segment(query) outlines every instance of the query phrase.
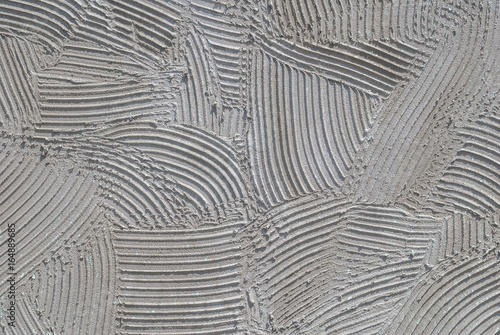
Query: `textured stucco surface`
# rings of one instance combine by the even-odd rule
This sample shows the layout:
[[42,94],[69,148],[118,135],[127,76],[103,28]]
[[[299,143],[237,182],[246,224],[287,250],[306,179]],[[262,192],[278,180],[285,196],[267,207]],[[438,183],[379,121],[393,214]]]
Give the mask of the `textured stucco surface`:
[[[0,0],[0,254],[0,334],[249,334],[405,334],[500,334],[500,2],[477,0],[192,0]],[[8,325],[9,288],[7,246],[8,224],[16,224],[16,325]]]

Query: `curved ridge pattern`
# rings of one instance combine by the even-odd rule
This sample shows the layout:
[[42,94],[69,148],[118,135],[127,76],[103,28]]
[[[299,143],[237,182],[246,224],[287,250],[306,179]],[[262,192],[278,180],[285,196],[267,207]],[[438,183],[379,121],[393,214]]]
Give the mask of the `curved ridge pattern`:
[[241,12],[228,10],[230,6],[222,6],[220,1],[215,0],[205,0],[190,2],[190,7],[196,27],[202,30],[202,33],[210,47],[209,51],[213,60],[214,71],[217,75],[220,87],[221,102],[224,107],[235,107],[240,108],[244,107],[246,95],[247,51],[246,41],[248,41],[247,32],[247,28],[244,23],[240,23],[237,19],[242,17]]
[[226,220],[243,219],[247,218],[247,212],[245,204],[248,197],[245,180],[239,169],[239,160],[235,150],[226,143],[201,130],[187,126],[180,126],[154,129],[147,125],[141,125],[129,126],[126,125],[112,128],[100,134],[106,137],[137,149],[143,156],[148,157],[168,176],[175,191],[186,196],[175,205],[184,205],[188,211],[193,211],[200,221],[208,214],[213,216],[212,220],[221,221],[227,215]]
[[[253,182],[262,201],[267,206],[275,205],[298,196],[327,189],[339,189],[353,163],[354,158],[374,121],[379,100],[348,86],[334,82],[316,74],[299,70],[263,52],[256,52],[252,60],[253,69],[252,78],[252,106],[254,121],[251,125],[248,138],[248,143]],[[271,77],[266,77],[269,72]]]
[[[499,254],[500,240],[500,69],[498,58],[500,39],[500,2],[483,0],[365,0],[0,0],[0,256],[0,274],[8,270],[9,224],[15,222],[15,259],[16,299],[10,295],[11,283],[0,277],[0,334],[225,334],[306,334],[500,334]],[[7,309],[15,300],[16,327],[10,326]]]
[[483,219],[478,219],[470,215],[457,212],[452,215],[445,218],[440,233],[437,237],[433,247],[432,260],[432,264],[438,264],[441,262],[465,253],[466,254],[472,251],[486,253],[488,253],[500,246],[497,223],[498,219],[493,216]]
[[446,262],[440,266],[443,268],[441,273],[430,272],[427,279],[418,284],[412,295],[396,318],[397,326],[390,327],[387,334],[441,334],[446,333],[469,334],[494,334],[498,332],[498,312],[500,308],[500,294],[498,278],[500,274],[500,266],[493,252],[483,257],[479,257],[473,254],[462,260],[456,260],[452,263]]
[[381,329],[391,310],[400,303],[415,284],[430,256],[431,243],[438,231],[439,223],[432,217],[414,217],[403,211],[381,207],[353,205],[346,201],[334,200],[330,197],[297,201],[276,208],[266,221],[257,222],[252,235],[257,236],[248,244],[259,252],[252,261],[256,275],[252,288],[261,298],[259,308],[253,308],[253,317],[260,322],[255,327],[269,331],[290,334],[303,332],[333,334],[374,334]]
[[[3,140],[0,154],[2,158],[2,164],[0,174],[0,219],[2,232],[7,231],[8,224],[15,224],[17,230],[16,241],[16,252],[25,256],[18,260],[16,266],[19,273],[28,272],[51,252],[62,248],[64,244],[90,233],[100,212],[95,198],[97,187],[93,180],[93,176],[87,171],[57,163],[53,157],[40,156],[32,152],[44,150],[43,146],[33,144],[19,138],[14,143]],[[7,258],[1,258],[0,267],[7,268]],[[1,244],[4,249],[7,245],[7,239],[2,239]],[[8,283],[2,282],[0,287],[4,289]]]
[[94,334],[98,333],[109,334],[113,333],[115,325],[112,299],[116,285],[114,253],[112,249],[110,234],[102,229],[95,231],[90,241],[81,245],[65,248],[37,267],[22,288],[23,292],[22,304],[24,313],[31,316],[21,319],[26,323],[20,327],[24,332],[34,332],[37,328],[39,333],[44,333],[47,328],[58,334]]
[[19,133],[39,120],[39,115],[36,92],[31,85],[34,76],[39,66],[38,51],[40,45],[18,38],[0,33],[0,108],[2,112],[0,115],[0,127],[14,133]]
[[151,76],[146,69],[131,60],[93,44],[71,41],[63,49],[56,65],[47,68],[37,74],[36,79],[38,87],[40,118],[37,129],[39,134],[74,134],[89,133],[112,124],[121,123],[133,120],[142,121],[149,120],[162,124],[175,122],[182,74],[173,71],[168,73],[162,72]]
[[213,76],[213,70],[210,66],[210,55],[206,45],[206,40],[198,34],[191,32],[186,38],[186,61],[188,68],[188,74],[185,87],[181,94],[182,112],[179,118],[182,123],[189,124],[211,130],[218,134],[221,121],[217,108],[221,101],[219,90],[220,85],[217,77]]
[[374,1],[356,2],[342,0],[333,2],[328,0],[295,0],[289,1],[281,0],[275,1],[265,0],[267,10],[264,15],[266,24],[265,28],[272,37],[283,36],[298,43],[312,43],[324,45],[329,45],[337,41],[352,41],[383,40],[393,39],[401,41],[407,41],[417,45],[429,41],[436,33],[436,27],[433,20],[426,16],[435,10],[439,3],[423,1],[395,1],[387,3]]
[[[436,20],[442,27],[439,38],[448,42],[435,45],[435,51],[429,59],[425,68],[419,77],[396,94],[382,106],[383,110],[408,110],[408,113],[389,113],[381,115],[383,119],[374,130],[374,142],[363,155],[365,170],[359,174],[364,175],[355,182],[359,185],[355,192],[361,201],[377,203],[393,203],[401,192],[419,183],[421,178],[432,183],[432,178],[427,177],[425,172],[435,174],[440,171],[431,171],[427,169],[430,161],[434,164],[435,156],[444,157],[449,145],[457,146],[450,141],[441,143],[443,136],[454,138],[456,134],[450,133],[450,123],[463,117],[460,106],[452,105],[463,94],[476,94],[474,84],[469,82],[470,74],[474,73],[476,80],[486,73],[493,64],[481,51],[498,41],[498,37],[491,40],[483,38],[493,33],[493,14],[489,12],[482,12],[474,6],[463,3],[451,4],[448,8],[444,2],[437,10]],[[460,52],[471,45],[475,45],[471,52]],[[472,62],[474,58],[482,59],[484,63]]]
[[279,57],[283,61],[294,65],[302,69],[317,72],[328,78],[342,83],[365,92],[365,93],[383,98],[387,98],[397,85],[406,80],[409,74],[413,75],[422,68],[426,57],[426,53],[417,48],[397,43],[378,42],[374,43],[359,43],[354,46],[347,44],[338,44],[331,48],[326,48],[315,45],[298,46],[286,40],[270,43],[265,40],[261,43],[263,51]]
[[181,96],[183,105],[182,116],[184,122],[202,127],[224,137],[231,138],[243,136],[248,116],[248,89],[247,85],[248,73],[248,45],[247,28],[237,20],[242,18],[242,14],[233,10],[226,4],[211,0],[189,2],[189,9],[193,23],[189,28],[190,32],[186,38],[186,61],[188,69],[188,77],[185,93]]
[[500,176],[498,172],[500,167],[500,150],[496,144],[500,142],[500,116],[483,117],[470,126],[465,126],[457,131],[459,136],[463,138],[464,144],[458,151],[454,160],[445,172],[436,186],[433,202],[440,206],[447,205],[463,212],[471,212],[477,215],[484,216],[497,210],[500,206]]

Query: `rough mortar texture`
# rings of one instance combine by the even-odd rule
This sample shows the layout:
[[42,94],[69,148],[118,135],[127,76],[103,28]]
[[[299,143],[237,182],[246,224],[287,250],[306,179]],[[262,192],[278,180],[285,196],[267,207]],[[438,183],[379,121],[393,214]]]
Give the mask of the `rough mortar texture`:
[[277,334],[290,335],[356,334],[363,335],[500,334],[500,0],[4,0],[0,2],[0,286],[0,334],[87,335]]

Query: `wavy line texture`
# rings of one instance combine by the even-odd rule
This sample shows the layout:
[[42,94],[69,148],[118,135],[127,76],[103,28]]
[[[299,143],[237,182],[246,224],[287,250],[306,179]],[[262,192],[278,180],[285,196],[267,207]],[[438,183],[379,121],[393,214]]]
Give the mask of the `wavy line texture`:
[[[438,173],[444,169],[449,161],[448,155],[453,155],[458,144],[451,141],[456,137],[452,130],[448,130],[450,121],[459,120],[465,117],[461,111],[462,107],[452,102],[470,94],[477,94],[475,85],[470,79],[472,75],[474,81],[482,77],[494,63],[481,50],[489,49],[500,39],[492,34],[493,17],[499,12],[483,12],[478,8],[465,4],[449,4],[443,3],[437,12],[437,19],[442,27],[439,39],[448,41],[438,45],[420,76],[414,81],[403,88],[382,106],[382,110],[408,110],[408,113],[388,113],[382,116],[381,121],[374,130],[374,142],[367,151],[362,153],[364,170],[361,177],[355,182],[359,185],[355,193],[362,202],[393,203],[400,193],[421,183],[421,179],[431,182],[439,177]],[[429,162],[436,161],[445,158],[438,171],[428,170]],[[471,45],[475,45],[470,52],[460,52]],[[451,139],[445,143],[442,139],[448,135]],[[452,146],[451,152],[447,153],[448,145]],[[425,172],[434,174],[428,177]],[[476,58],[482,62],[471,61]]]
[[402,43],[390,43],[377,41],[373,43],[358,43],[354,45],[339,43],[331,48],[326,48],[315,45],[298,46],[288,41],[279,40],[274,42],[262,41],[262,49],[286,62],[295,64],[301,68],[318,72],[331,79],[364,91],[368,94],[387,98],[397,85],[405,80],[407,76],[413,75],[422,68],[423,62],[426,58],[425,49],[412,47]]
[[433,20],[427,16],[439,5],[435,2],[419,1],[395,1],[387,3],[374,1],[356,2],[342,0],[333,2],[328,0],[294,0],[290,1],[280,0],[276,1],[266,0],[263,7],[266,8],[265,15],[264,27],[272,37],[278,37],[283,36],[298,43],[311,43],[327,45],[337,41],[349,41],[354,42],[376,40],[387,40],[392,39],[411,42],[415,44],[423,44],[432,39],[437,30]]
[[13,133],[19,133],[39,120],[39,114],[36,93],[31,84],[39,65],[39,45],[24,40],[0,33],[0,108],[2,112],[0,116],[0,124],[2,128]]
[[248,74],[247,29],[244,24],[240,22],[242,15],[215,0],[189,2],[189,10],[192,14],[192,24],[186,42],[186,62],[188,69],[188,78],[186,88],[181,97],[183,105],[181,115],[183,122],[202,127],[224,137],[241,137],[244,133],[248,115],[248,102],[247,80]]
[[500,246],[498,226],[498,218],[494,215],[483,218],[477,218],[470,214],[465,214],[456,212],[451,215],[444,218],[440,233],[436,237],[432,247],[430,265],[438,265],[442,262],[461,255],[473,252],[485,254],[493,252]]
[[208,51],[213,60],[213,67],[218,78],[220,94],[223,106],[243,107],[245,104],[246,78],[247,68],[246,59],[246,46],[245,46],[247,30],[244,24],[237,20],[241,16],[238,11],[229,11],[227,6],[221,6],[219,1],[205,0],[205,1],[193,1],[190,6],[197,29],[200,29],[209,47]]
[[1,9],[1,19],[0,24],[2,31],[13,32],[17,35],[33,40],[38,40],[40,44],[44,46],[46,53],[53,52],[60,48],[66,39],[72,34],[71,21],[82,18],[81,6],[75,1],[70,1],[65,3],[62,1],[42,1],[35,3],[28,1],[14,1],[8,0],[3,3]]
[[497,144],[500,143],[500,117],[486,116],[469,126],[465,126],[458,130],[458,134],[463,138],[464,144],[458,151],[454,160],[445,172],[436,186],[433,202],[441,206],[448,205],[464,212],[471,212],[477,215],[484,216],[497,210],[500,205],[500,176],[498,172],[500,165],[500,152]]
[[37,332],[41,333],[48,329],[57,334],[94,334],[98,333],[109,334],[113,333],[115,324],[113,300],[108,298],[113,297],[116,283],[115,255],[112,249],[110,234],[102,229],[96,229],[90,241],[81,245],[66,247],[36,268],[31,276],[21,289],[23,293],[21,302],[23,315],[20,327],[22,332],[31,333]]
[[[1,153],[2,161],[0,176],[0,219],[2,232],[6,232],[8,224],[15,224],[17,232],[16,237],[16,252],[24,257],[17,259],[16,267],[19,274],[28,272],[51,253],[57,251],[67,243],[75,242],[91,233],[98,221],[99,211],[98,204],[96,200],[97,186],[94,182],[92,174],[56,158],[44,155],[45,146],[18,138],[13,141],[2,139]],[[7,258],[3,257],[0,261],[0,266],[7,269]],[[4,249],[7,245],[7,239],[2,239],[1,244]],[[4,290],[8,284],[3,280],[0,287]]]
[[0,277],[0,334],[341,334],[497,334],[500,314],[499,276],[500,154],[500,67],[498,63],[500,1],[437,0],[350,1],[340,0],[5,0],[0,3],[0,255],[0,274],[7,268],[7,224],[16,223],[17,328],[7,326],[8,282]]
[[[163,123],[173,122],[176,118],[180,73],[177,69],[166,74],[167,67],[172,70],[180,56],[174,52],[177,42],[175,24],[179,18],[179,10],[170,4],[160,4],[129,1],[113,1],[105,4],[94,2],[86,4],[70,1],[42,1],[34,3],[27,1],[7,1],[1,9],[5,14],[0,22],[1,31],[17,32],[23,40],[6,36],[2,46],[3,94],[0,100],[6,111],[0,122],[15,128],[26,127],[34,123],[43,135],[79,133],[101,127],[107,123],[135,119],[148,119]],[[22,18],[24,24],[20,26],[15,17]]]
[[[174,194],[180,194],[179,199],[169,201],[172,213],[171,217],[178,211],[179,217],[183,211],[185,216],[191,216],[190,220],[195,220],[197,226],[203,221],[208,224],[211,220],[215,223],[248,218],[246,204],[248,197],[245,180],[239,169],[239,163],[236,151],[223,141],[201,130],[188,126],[179,126],[155,129],[150,126],[137,124],[133,126],[126,125],[112,128],[100,134],[131,147],[137,149],[142,157],[147,157],[170,179],[170,187]],[[158,190],[158,195],[144,187],[145,193],[149,193],[151,199],[156,198],[166,193],[167,189]],[[162,213],[158,213],[158,218],[154,221],[162,220]],[[116,163],[114,170],[125,164]],[[161,200],[157,206],[162,207],[165,200]],[[179,223],[179,218],[171,218],[173,222]],[[132,206],[137,202],[131,199],[130,203]],[[136,169],[130,167],[129,174]],[[130,194],[136,193],[131,187]],[[121,174],[118,170],[112,174]],[[144,159],[138,156],[139,161]]]
[[441,334],[445,333],[468,334],[495,334],[499,332],[498,321],[498,312],[500,308],[500,295],[498,279],[500,268],[497,257],[492,252],[485,256],[480,256],[472,253],[467,258],[441,264],[439,270],[428,274],[427,278],[417,285],[411,297],[407,302],[396,319],[396,326],[389,328],[387,334]]
[[2,17],[0,24],[1,30],[12,33],[42,45],[43,67],[56,63],[65,44],[70,40],[74,38],[87,41],[110,48],[122,54],[132,56],[141,64],[158,69],[166,63],[175,62],[180,56],[174,52],[178,43],[175,26],[180,19],[180,11],[179,4],[169,3],[126,1],[73,1],[47,0],[36,2],[25,0],[9,0],[4,2],[1,9]]
[[345,201],[334,201],[331,196],[300,201],[296,200],[272,210],[268,219],[256,222],[252,235],[256,236],[249,245],[258,252],[251,263],[255,268],[255,279],[250,289],[261,296],[259,308],[253,308],[254,319],[261,321],[255,326],[271,333],[278,332],[286,334],[304,333],[339,334],[376,334],[384,324],[391,310],[400,303],[415,284],[429,259],[431,242],[438,232],[438,223],[433,217],[413,217],[404,211],[372,206],[355,206]]
[[69,41],[60,54],[57,64],[38,73],[36,77],[38,88],[38,104],[40,111],[40,122],[37,128],[39,134],[75,134],[88,133],[107,126],[132,120],[143,121],[153,121],[159,124],[173,123],[176,119],[181,73],[170,72],[166,73],[161,72],[149,76],[148,71],[129,59],[93,44]]
[[185,87],[181,94],[182,112],[179,118],[181,122],[205,128],[218,133],[221,122],[220,115],[220,105],[221,98],[218,89],[219,85],[218,78],[214,76],[210,64],[211,58],[206,45],[206,41],[203,37],[193,31],[186,38],[186,62],[188,66],[188,75]]
[[372,124],[375,116],[378,100],[348,86],[334,82],[318,75],[297,69],[263,52],[259,51],[254,54],[252,80],[252,108],[255,120],[251,125],[248,138],[248,147],[253,183],[262,202],[267,206],[272,206],[305,194],[326,189],[339,189],[348,171],[352,166],[354,157]]

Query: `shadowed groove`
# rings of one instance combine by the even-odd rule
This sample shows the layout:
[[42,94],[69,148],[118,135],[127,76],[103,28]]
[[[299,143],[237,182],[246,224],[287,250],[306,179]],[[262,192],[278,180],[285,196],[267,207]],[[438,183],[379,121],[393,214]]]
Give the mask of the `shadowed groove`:
[[218,80],[211,74],[209,54],[203,46],[203,37],[196,34],[192,31],[186,39],[186,61],[188,68],[188,75],[185,87],[181,94],[182,110],[179,116],[181,122],[218,132],[219,122],[217,115],[211,112],[219,98],[217,94]]
[[497,311],[500,306],[500,297],[498,279],[500,269],[496,260],[491,253],[481,258],[472,253],[470,259],[460,261],[446,262],[439,266],[445,272],[439,276],[439,280],[433,277],[417,285],[412,295],[393,322],[394,326],[388,328],[388,334],[397,334],[403,331],[408,334],[439,334],[445,332],[487,334],[487,332],[477,332],[478,328],[487,329],[495,324],[499,314],[490,311]]
[[[365,141],[368,129],[372,124],[372,111],[375,100],[359,91],[309,72],[304,72],[262,52],[255,52],[253,61],[254,69],[252,76],[254,98],[252,102],[253,118],[248,138],[248,146],[253,182],[259,195],[267,205],[272,206],[302,195],[326,189],[339,189],[360,147],[361,143]],[[358,125],[357,119],[366,119],[363,129]]]
[[[39,0],[7,0],[0,4],[0,249],[6,250],[7,223],[17,223],[18,328],[7,328],[6,319],[0,316],[0,329],[10,334],[257,334],[493,334],[499,331],[499,168],[500,119],[497,51],[500,7],[497,1],[439,0],[352,1],[348,0]],[[5,312],[7,282],[0,282],[0,305]],[[0,267],[8,267],[3,256]]]
[[189,333],[193,328],[206,333],[237,333],[243,318],[243,299],[240,286],[241,250],[233,233],[241,227],[240,223],[215,228],[192,230],[163,231],[159,234],[140,230],[132,232],[115,231],[113,245],[117,252],[119,270],[118,297],[122,302],[118,307],[118,317],[120,321],[120,331],[125,334],[172,334]]
[[[392,110],[411,110],[406,113],[387,113],[379,126],[375,130],[378,137],[364,156],[366,169],[360,180],[357,195],[361,201],[383,203],[394,201],[398,194],[410,186],[428,179],[433,183],[432,178],[426,176],[422,170],[429,166],[430,155],[437,154],[444,149],[438,146],[441,139],[450,132],[446,127],[447,116],[454,120],[453,101],[461,94],[466,84],[470,84],[470,72],[477,72],[479,78],[479,74],[485,70],[478,62],[471,61],[475,56],[479,57],[482,48],[488,47],[480,37],[482,33],[487,32],[486,23],[492,24],[488,14],[469,7],[469,4],[457,3],[450,7],[451,12],[449,20],[441,15],[436,16],[443,24],[440,39],[446,41],[435,46],[436,50],[430,58],[420,77],[413,83],[403,88],[401,93],[388,100],[382,108]],[[461,17],[451,9],[462,6],[471,9]],[[441,4],[436,13],[449,12],[445,4]],[[471,45],[476,45],[471,52],[463,52]],[[456,111],[458,120],[461,107]],[[476,87],[472,84],[469,89]]]
[[37,99],[36,92],[33,87],[33,78],[37,69],[37,58],[34,44],[21,39],[0,34],[0,107],[2,111],[0,117],[1,127],[10,131],[19,132],[23,127],[27,127],[39,120],[37,104]]
[[[168,172],[169,177],[177,181],[177,187],[186,189],[189,195],[196,197],[194,200],[200,201],[201,210],[207,210],[216,213],[219,206],[226,206],[228,212],[232,204],[238,204],[247,197],[246,185],[239,171],[238,160],[234,150],[224,142],[201,130],[187,126],[179,126],[163,129],[153,129],[144,124],[131,127],[125,126],[112,128],[102,135],[139,149],[142,154],[148,156],[159,166]],[[245,210],[241,209],[241,215],[245,216]]]
[[[249,231],[255,231],[249,245],[260,252],[252,259],[257,275],[253,286],[258,287],[262,296],[260,313],[253,318],[260,319],[261,327],[267,324],[271,330],[282,329],[286,335],[303,331],[309,332],[357,334],[361,325],[366,333],[375,333],[381,329],[395,305],[403,301],[406,295],[416,283],[423,270],[423,264],[429,261],[431,242],[438,231],[437,221],[431,217],[422,216],[414,217],[401,210],[372,206],[357,206],[345,201],[333,201],[328,197],[316,199],[306,198],[295,200],[271,210],[266,220],[257,220]],[[345,270],[340,272],[330,268],[329,263]],[[373,318],[371,311],[378,314],[379,318]]]
[[[286,1],[280,0],[276,1],[266,0],[261,8],[261,14],[264,19],[261,24],[269,39],[274,39],[283,37],[300,45],[312,44],[324,46],[331,46],[336,43],[357,43],[369,41],[384,41],[391,40],[398,41],[417,47],[432,40],[437,30],[433,16],[441,3],[422,1],[397,1],[389,2],[371,1],[357,2],[349,1],[313,0],[309,1],[299,0]],[[463,14],[463,9],[456,10],[459,14]],[[450,8],[449,3],[444,3],[445,8]]]
[[443,204],[465,211],[471,211],[477,215],[484,216],[497,210],[500,206],[500,176],[497,172],[500,166],[500,151],[497,144],[500,140],[499,130],[500,126],[500,120],[494,115],[481,119],[459,130],[459,134],[465,142],[462,148],[458,150],[456,157],[436,186],[434,203]]
[[73,42],[65,46],[56,65],[45,69],[37,74],[38,91],[40,96],[39,103],[41,118],[38,128],[40,133],[75,133],[90,132],[103,127],[106,124],[114,124],[131,120],[149,120],[157,122],[174,122],[176,118],[176,107],[179,96],[180,74],[175,71],[169,73],[161,72],[152,76],[143,68],[129,59],[98,46],[90,43]]
[[[95,198],[96,188],[91,175],[82,171],[74,170],[60,166],[54,166],[54,158],[45,158],[41,161],[39,156],[27,153],[34,147],[38,149],[38,146],[32,144],[10,143],[6,142],[10,145],[7,149],[3,148],[1,155],[5,157],[14,156],[9,165],[14,165],[16,169],[7,174],[8,169],[2,171],[2,182],[0,192],[4,200],[0,205],[0,215],[3,231],[9,223],[15,223],[17,232],[17,252],[25,255],[16,262],[19,273],[30,271],[50,250],[59,250],[63,241],[74,240],[79,235],[84,236],[93,226],[92,222],[98,213]],[[1,266],[7,267],[6,259],[1,261]],[[1,245],[7,244],[6,239]]]
[[[45,261],[33,271],[23,286],[23,295],[22,302],[28,312],[37,314],[36,320],[37,328],[28,328],[34,330],[38,328],[45,332],[50,329],[60,334],[77,334],[101,332],[105,333],[112,332],[114,325],[113,314],[113,302],[115,279],[114,275],[115,269],[114,253],[111,247],[110,233],[100,230],[88,243],[77,246],[68,247],[56,255]],[[91,305],[90,309],[85,306]]]

